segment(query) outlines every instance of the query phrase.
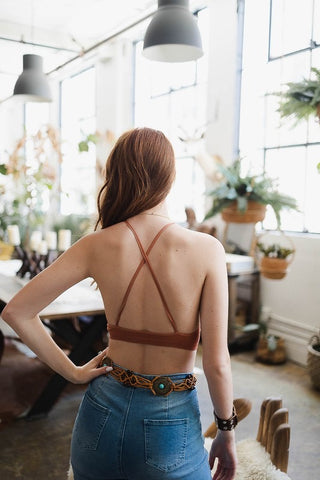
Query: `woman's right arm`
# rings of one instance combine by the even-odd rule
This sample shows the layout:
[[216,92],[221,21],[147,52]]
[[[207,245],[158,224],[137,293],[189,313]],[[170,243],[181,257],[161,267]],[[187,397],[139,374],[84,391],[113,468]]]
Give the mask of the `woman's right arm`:
[[[227,341],[228,325],[228,288],[225,253],[221,244],[215,239],[208,236],[203,253],[207,272],[202,292],[200,307],[201,335],[202,341],[203,366],[206,377],[214,411],[219,418],[228,419],[232,416],[233,406],[233,389],[231,367]],[[236,459],[234,431],[224,431],[218,430],[218,434],[213,441],[209,458],[211,469],[216,458],[218,459],[218,467],[213,480],[231,480],[235,477]]]

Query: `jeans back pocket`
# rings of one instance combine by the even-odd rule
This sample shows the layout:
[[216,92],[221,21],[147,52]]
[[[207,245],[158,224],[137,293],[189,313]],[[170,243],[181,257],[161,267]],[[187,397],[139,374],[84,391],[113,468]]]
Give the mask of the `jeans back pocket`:
[[144,419],[145,443],[145,459],[147,464],[165,472],[172,471],[181,465],[185,459],[185,452],[187,440],[188,421],[187,417],[182,419],[158,420]]
[[95,401],[86,393],[82,401],[76,420],[73,433],[73,441],[76,441],[80,448],[91,450],[96,450],[98,446],[101,435],[111,413],[109,409],[99,404]]

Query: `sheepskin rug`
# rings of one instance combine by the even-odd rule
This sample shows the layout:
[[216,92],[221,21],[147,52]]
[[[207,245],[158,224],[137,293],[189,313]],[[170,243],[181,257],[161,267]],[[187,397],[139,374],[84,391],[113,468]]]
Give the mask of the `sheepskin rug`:
[[[238,465],[235,480],[290,480],[290,477],[285,473],[275,468],[270,459],[269,455],[259,442],[253,439],[248,439],[238,442],[237,445]],[[209,451],[212,441],[210,438],[205,438],[205,448]],[[71,465],[68,474],[68,480],[73,480],[73,474]]]
[[[248,439],[237,442],[237,447],[238,465],[235,480],[290,480],[290,477],[285,473],[275,467],[272,463],[269,455],[261,444],[254,439]],[[209,451],[213,439],[207,438],[205,440],[205,448]]]

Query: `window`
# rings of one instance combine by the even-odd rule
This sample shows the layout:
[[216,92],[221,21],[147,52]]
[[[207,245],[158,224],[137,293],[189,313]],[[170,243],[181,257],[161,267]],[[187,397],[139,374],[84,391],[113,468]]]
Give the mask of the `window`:
[[90,143],[88,152],[79,152],[78,143],[89,135],[95,133],[96,129],[95,104],[95,68],[90,68],[61,82],[61,131],[63,158],[63,162],[61,166],[61,213],[65,215],[72,214],[85,215],[89,215],[95,212],[96,200],[96,162],[95,145]]
[[[278,98],[274,93],[281,91],[285,83],[298,81],[305,77],[309,78],[312,65],[320,69],[319,27],[316,17],[320,11],[320,0],[307,0],[303,2],[296,0],[264,0],[260,2],[253,0],[246,0],[245,7],[242,84],[240,122],[240,155],[253,172],[264,169],[268,176],[278,179],[278,191],[297,198],[299,212],[282,211],[281,216],[283,229],[290,231],[320,233],[320,217],[313,204],[320,202],[320,177],[316,167],[320,157],[320,126],[313,117],[307,122],[301,122],[295,126],[287,119],[280,120],[278,111]],[[276,228],[276,222],[271,210],[267,215],[264,224],[264,228]]]
[[[166,134],[172,143],[175,151],[177,172],[175,184],[168,198],[168,204],[171,216],[178,222],[185,222],[185,206],[193,206],[199,220],[203,218],[205,211],[205,175],[194,156],[201,140],[197,140],[205,126],[207,121],[206,112],[206,101],[208,77],[208,42],[209,22],[208,9],[203,9],[197,13],[198,23],[201,33],[205,55],[196,62],[176,63],[151,62],[143,57],[142,52],[143,42],[139,41],[136,45],[135,52],[135,126],[147,126],[161,130]],[[179,137],[185,139],[180,141]]]

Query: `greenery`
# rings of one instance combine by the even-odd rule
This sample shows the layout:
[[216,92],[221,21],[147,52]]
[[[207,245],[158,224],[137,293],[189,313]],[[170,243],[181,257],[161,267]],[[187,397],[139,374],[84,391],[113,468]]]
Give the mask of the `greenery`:
[[22,240],[27,235],[29,230],[44,223],[46,214],[49,210],[51,201],[56,193],[55,189],[58,167],[62,160],[62,156],[58,132],[52,126],[46,125],[33,135],[25,133],[16,143],[12,151],[4,153],[4,161],[0,165],[0,238],[4,238],[7,226],[11,224],[18,224]]
[[231,166],[227,167],[220,165],[218,166],[224,178],[218,186],[208,194],[213,197],[213,202],[212,207],[206,215],[206,218],[212,217],[220,212],[234,201],[236,201],[239,212],[245,212],[247,209],[249,199],[264,205],[270,205],[275,213],[278,226],[279,228],[281,223],[280,216],[280,211],[284,208],[293,209],[297,210],[296,200],[289,196],[279,193],[276,188],[274,180],[267,177],[263,174],[255,176],[246,175],[246,176],[241,175],[241,160],[236,160]]
[[308,79],[304,78],[301,82],[290,82],[286,84],[287,88],[286,92],[279,92],[275,94],[280,96],[280,101],[278,111],[280,114],[281,118],[288,118],[295,119],[295,124],[303,120],[307,120],[311,114],[320,118],[320,70],[316,68],[312,68],[311,70],[315,75],[315,79]]
[[93,218],[83,215],[69,214],[71,215],[61,216],[54,221],[52,229],[57,232],[62,229],[67,229],[71,230],[72,236],[72,242],[75,242],[85,235],[93,231]]
[[257,243],[257,247],[259,251],[261,251],[264,255],[266,257],[274,258],[285,259],[295,251],[292,249],[281,247],[279,244],[265,245],[261,243]]
[[312,337],[310,341],[310,346],[311,344],[312,348],[318,352],[320,352],[320,331],[319,334]]
[[99,139],[99,137],[98,133],[92,133],[85,136],[84,137],[78,144],[78,148],[79,152],[88,152],[89,150],[90,143],[94,145],[96,145]]

